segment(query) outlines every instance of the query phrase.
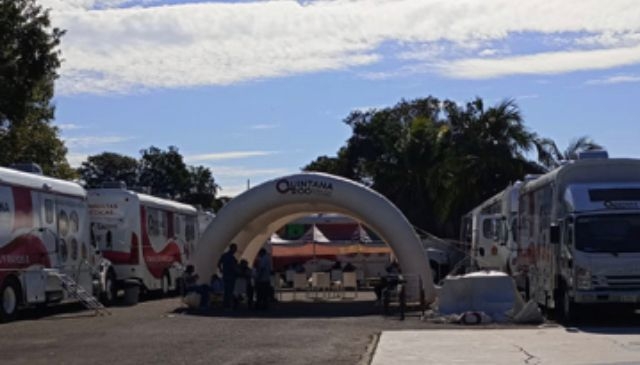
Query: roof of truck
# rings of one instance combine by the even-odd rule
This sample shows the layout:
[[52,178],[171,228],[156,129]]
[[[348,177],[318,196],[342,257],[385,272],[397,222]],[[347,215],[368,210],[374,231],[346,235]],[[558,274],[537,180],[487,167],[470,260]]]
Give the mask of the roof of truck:
[[194,215],[197,214],[197,209],[190,205],[174,201],[132,191],[118,188],[102,188],[98,189],[89,189],[88,193],[90,198],[93,195],[101,195],[105,196],[112,195],[128,195],[137,198],[142,204],[161,209],[168,209],[185,214],[190,214]]
[[559,167],[535,180],[527,182],[520,191],[527,192],[536,190],[552,182],[556,184],[558,192],[565,190],[568,184],[582,183],[625,182],[640,182],[640,159],[614,158],[616,159],[592,159],[572,161]]
[[19,186],[35,190],[52,193],[85,198],[87,194],[86,190],[77,183],[40,175],[20,171],[9,168],[0,167],[0,183],[6,184],[12,186]]

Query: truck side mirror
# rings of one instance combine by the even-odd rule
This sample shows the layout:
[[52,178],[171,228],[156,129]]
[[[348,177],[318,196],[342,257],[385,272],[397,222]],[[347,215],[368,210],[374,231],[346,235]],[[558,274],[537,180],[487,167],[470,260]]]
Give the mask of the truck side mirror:
[[552,244],[559,244],[560,242],[560,227],[557,225],[551,225],[549,230],[550,234],[549,242]]

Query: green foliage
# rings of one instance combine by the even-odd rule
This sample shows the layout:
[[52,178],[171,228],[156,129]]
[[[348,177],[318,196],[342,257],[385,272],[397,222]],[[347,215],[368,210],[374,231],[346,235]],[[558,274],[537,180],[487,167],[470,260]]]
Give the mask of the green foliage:
[[402,101],[393,107],[384,109],[353,112],[343,121],[352,128],[352,135],[335,157],[322,156],[306,166],[305,170],[322,171],[341,175],[361,182],[384,194],[401,209],[413,224],[440,235],[454,236],[458,226],[459,218],[474,206],[505,187],[509,183],[522,178],[527,173],[541,172],[543,168],[536,163],[527,160],[525,156],[534,147],[537,136],[524,126],[519,109],[513,101],[507,100],[486,109],[480,97],[462,106],[448,100],[442,101],[432,97],[410,101]]
[[58,137],[58,129],[49,124],[54,114],[54,107],[51,103],[54,87],[54,82],[58,75],[56,71],[60,65],[60,52],[58,48],[63,31],[51,27],[48,12],[43,10],[34,0],[0,0],[0,151],[0,165],[6,165],[22,162],[34,162],[40,164],[45,174],[65,178],[74,178],[74,173],[67,163],[65,156],[67,151],[63,143]]
[[77,171],[88,188],[96,188],[106,181],[120,181],[125,182],[127,186],[136,189],[141,188],[148,189],[152,195],[178,200],[190,204],[199,205],[206,209],[215,207],[222,203],[215,200],[218,188],[210,169],[203,166],[189,166],[184,163],[183,157],[176,147],[171,146],[165,150],[152,146],[141,151],[141,158],[137,160],[131,157],[109,152],[88,157]]
[[552,169],[559,166],[562,161],[573,160],[577,159],[579,153],[585,151],[601,149],[604,148],[588,137],[586,135],[572,140],[564,151],[560,151],[556,144],[553,140],[545,138],[539,139],[536,142],[540,163],[548,169]]
[[170,146],[166,152],[153,146],[140,152],[142,156],[140,162],[141,172],[139,178],[139,182],[141,186],[150,187],[152,195],[165,196],[174,199],[178,199],[182,197],[189,191],[190,177],[189,172],[181,154],[175,146]]
[[104,152],[97,155],[89,156],[86,161],[82,162],[81,166],[78,170],[78,172],[86,184],[90,188],[96,188],[100,186],[102,182],[109,181],[122,181],[128,186],[137,186],[137,182],[139,169],[139,164],[137,160],[131,157],[109,152]]
[[211,170],[203,166],[192,166],[188,167],[189,173],[190,188],[188,193],[184,196],[183,201],[190,204],[199,205],[205,208],[214,208],[217,203],[215,198],[219,187],[215,182]]

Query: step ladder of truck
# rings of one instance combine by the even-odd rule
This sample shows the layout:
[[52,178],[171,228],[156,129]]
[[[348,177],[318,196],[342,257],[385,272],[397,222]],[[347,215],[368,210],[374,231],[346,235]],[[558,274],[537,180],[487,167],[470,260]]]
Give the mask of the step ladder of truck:
[[95,297],[87,292],[83,287],[79,285],[68,275],[57,270],[51,270],[47,272],[60,280],[62,289],[72,297],[78,299],[87,308],[95,311],[96,315],[109,315],[111,314],[103,304],[98,301]]

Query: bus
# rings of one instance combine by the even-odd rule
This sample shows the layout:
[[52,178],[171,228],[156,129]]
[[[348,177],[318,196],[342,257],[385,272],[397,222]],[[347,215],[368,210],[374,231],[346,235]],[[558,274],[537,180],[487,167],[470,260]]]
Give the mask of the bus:
[[89,215],[91,228],[91,238],[103,256],[113,264],[107,274],[105,294],[107,302],[114,301],[123,290],[125,303],[131,305],[137,303],[141,293],[152,291],[160,291],[164,296],[179,289],[186,262],[190,259],[199,235],[198,220],[198,211],[192,206],[128,190],[125,185],[118,185],[88,190]]

